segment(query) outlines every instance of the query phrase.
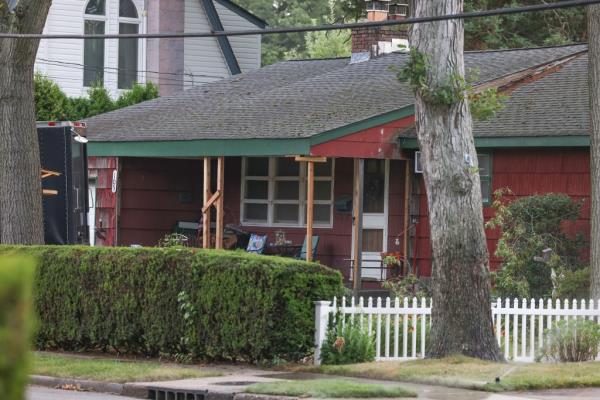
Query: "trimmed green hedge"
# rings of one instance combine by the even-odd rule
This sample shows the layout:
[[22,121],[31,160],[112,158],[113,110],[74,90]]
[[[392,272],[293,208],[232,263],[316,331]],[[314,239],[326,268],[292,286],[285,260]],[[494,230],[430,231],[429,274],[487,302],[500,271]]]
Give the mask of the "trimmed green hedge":
[[25,258],[0,257],[0,392],[2,399],[11,400],[20,400],[24,398],[25,387],[28,381],[29,363],[29,354],[33,324],[32,289],[34,269],[33,260]]
[[228,251],[148,248],[143,249],[42,246],[38,247],[0,247],[0,252],[32,254],[40,260],[35,283],[35,302],[41,323],[36,343],[40,349],[87,350],[106,350],[151,356],[166,355],[191,355],[198,358],[255,361],[280,359],[296,360],[310,353],[314,342],[314,300],[331,299],[343,291],[342,278],[338,272],[314,263]]

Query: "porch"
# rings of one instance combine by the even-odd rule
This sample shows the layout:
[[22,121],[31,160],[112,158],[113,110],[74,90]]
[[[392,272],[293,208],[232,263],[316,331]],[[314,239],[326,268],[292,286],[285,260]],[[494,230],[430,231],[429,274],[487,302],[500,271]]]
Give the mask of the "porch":
[[[420,274],[412,259],[416,231],[414,222],[418,220],[419,186],[411,169],[412,160],[375,158],[323,157],[291,157],[148,158],[144,157],[118,157],[117,223],[117,244],[124,246],[138,245],[154,246],[180,222],[186,222],[190,228],[198,227],[198,233],[189,235],[189,244],[204,247],[230,247],[232,242],[222,235],[226,227],[267,236],[267,245],[283,240],[299,248],[308,237],[319,236],[319,242],[314,255],[307,252],[306,256],[341,271],[346,281],[354,285],[353,276],[359,269],[362,280],[360,287],[364,289],[379,289],[381,282],[408,270]],[[402,260],[404,268],[382,266],[382,253],[392,253]]]

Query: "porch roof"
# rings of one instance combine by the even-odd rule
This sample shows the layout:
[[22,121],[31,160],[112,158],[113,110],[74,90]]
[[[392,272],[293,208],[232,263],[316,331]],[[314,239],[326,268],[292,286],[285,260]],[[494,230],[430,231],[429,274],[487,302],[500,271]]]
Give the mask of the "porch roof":
[[[398,81],[391,67],[402,67],[409,56],[398,52],[360,63],[350,64],[348,59],[287,61],[242,74],[219,82],[207,84],[172,96],[156,99],[88,119],[89,152],[93,155],[163,155],[163,156],[203,156],[203,155],[283,155],[283,154],[309,154],[311,146],[412,115],[414,98],[409,86]],[[464,53],[468,74],[474,74],[479,82],[486,82],[586,50],[584,45]],[[504,113],[509,120],[511,115],[531,109],[531,113],[538,113],[538,120],[546,118],[543,101],[564,99],[544,99],[541,104],[529,104],[536,99],[535,87],[526,104],[512,103],[512,96]],[[521,132],[512,125],[500,130],[500,118],[475,126],[476,136],[481,128],[491,133],[488,136],[505,136]],[[580,89],[581,81],[575,81],[572,91],[561,81],[554,85],[558,88],[569,89],[569,93]],[[581,69],[581,61],[564,68],[561,74],[574,65]],[[587,104],[587,97],[580,91],[578,92]]]

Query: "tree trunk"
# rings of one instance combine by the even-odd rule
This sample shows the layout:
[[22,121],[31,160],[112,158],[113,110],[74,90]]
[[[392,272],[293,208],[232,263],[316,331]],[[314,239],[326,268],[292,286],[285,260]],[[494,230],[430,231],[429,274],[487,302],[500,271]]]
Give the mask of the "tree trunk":
[[589,42],[589,53],[588,58],[589,72],[590,117],[591,137],[590,152],[591,164],[590,168],[591,186],[591,225],[590,248],[591,286],[591,298],[600,300],[600,80],[600,5],[590,5],[587,10],[587,15]]
[[[0,243],[11,244],[39,244],[44,242],[40,161],[35,116],[33,73],[39,40],[11,39],[0,39],[0,223]],[[11,33],[42,33],[51,0],[21,0],[10,10],[6,0],[0,0],[0,32]]]
[[[457,354],[497,361],[503,359],[494,336],[492,320],[489,269],[489,257],[485,238],[480,181],[477,169],[477,156],[472,133],[471,116],[466,95],[458,98],[450,105],[439,104],[417,89],[416,94],[416,126],[423,164],[423,175],[427,192],[432,253],[432,269],[433,302],[431,336],[428,352],[429,357],[436,358]],[[428,67],[426,79],[429,87],[434,88],[451,84],[458,85],[457,76],[464,77],[463,38],[463,21],[451,20],[432,23],[417,24],[412,28],[411,45],[418,51],[426,55]],[[413,2],[415,17],[461,13],[463,8],[463,0],[428,0]]]

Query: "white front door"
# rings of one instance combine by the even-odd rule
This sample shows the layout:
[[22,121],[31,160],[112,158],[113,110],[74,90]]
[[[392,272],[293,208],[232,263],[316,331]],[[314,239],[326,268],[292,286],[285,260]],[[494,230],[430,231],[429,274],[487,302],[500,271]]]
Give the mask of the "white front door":
[[388,221],[389,177],[389,160],[366,159],[364,163],[363,204],[362,239],[362,252],[361,277],[379,280],[386,280],[386,273],[385,269],[381,268],[381,252],[387,252]]

